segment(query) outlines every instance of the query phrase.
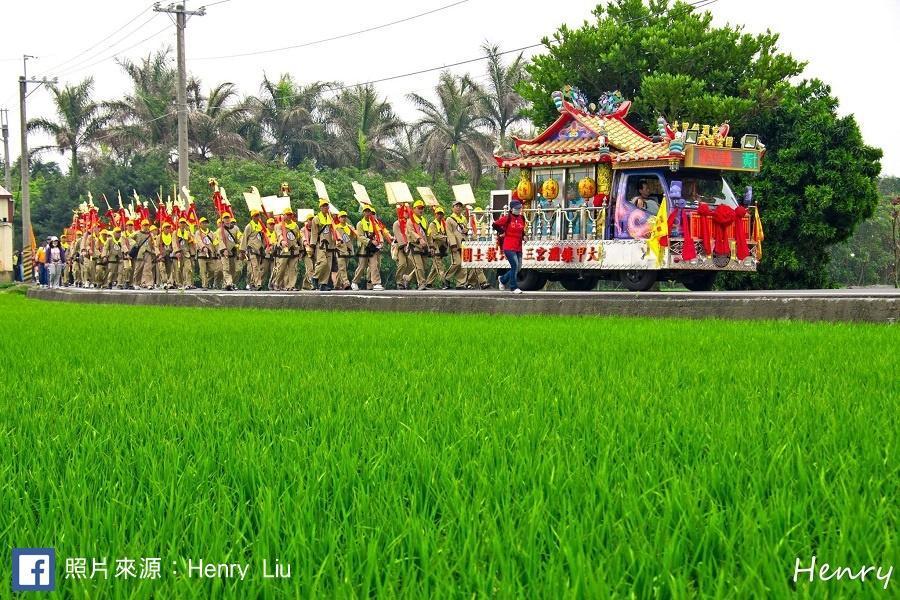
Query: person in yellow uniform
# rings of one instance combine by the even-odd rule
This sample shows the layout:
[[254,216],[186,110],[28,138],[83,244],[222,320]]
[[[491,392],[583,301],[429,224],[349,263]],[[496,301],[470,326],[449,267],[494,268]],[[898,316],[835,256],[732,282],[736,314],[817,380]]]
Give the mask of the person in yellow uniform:
[[262,259],[265,246],[264,234],[265,226],[262,220],[261,211],[255,209],[250,211],[250,220],[244,230],[240,246],[240,254],[247,262],[247,270],[248,290],[259,290],[262,285]]
[[176,242],[171,223],[165,221],[161,226],[159,253],[157,259],[157,263],[160,270],[159,278],[156,284],[164,289],[168,289],[176,287],[176,271],[175,262]]
[[400,204],[397,209],[397,219],[392,226],[393,242],[390,254],[397,264],[395,275],[396,284],[398,289],[408,289],[410,275],[414,272],[414,266],[411,256],[411,244],[408,236],[409,222],[412,216],[412,208],[407,204]]
[[108,236],[104,244],[101,256],[106,268],[105,287],[111,289],[114,285],[119,288],[123,288],[120,278],[120,266],[123,254],[122,247],[122,236],[120,227],[115,227],[112,231],[112,235]]
[[237,266],[236,261],[242,235],[229,213],[225,212],[221,216],[222,224],[219,228],[219,244],[218,249],[224,284],[223,289],[231,291],[235,289],[237,273]]
[[122,233],[121,238],[122,260],[120,268],[119,281],[119,287],[123,289],[132,289],[132,280],[134,268],[134,262],[131,257],[130,252],[134,245],[135,233],[133,220],[127,220],[125,224],[125,229]]
[[208,228],[208,219],[202,216],[199,220],[198,227],[194,234],[194,246],[196,250],[201,287],[203,290],[211,287],[213,276],[214,278],[215,265],[218,261],[215,243],[215,233]]
[[312,243],[312,227],[315,216],[311,213],[307,213],[307,216],[303,224],[300,224],[301,235],[300,242],[300,259],[303,265],[303,271],[301,275],[301,290],[313,290],[312,280],[314,275],[314,267],[315,249]]
[[351,284],[351,289],[358,290],[363,277],[367,280],[367,289],[380,290],[384,289],[381,283],[380,266],[381,251],[385,243],[390,243],[391,237],[382,223],[375,217],[375,208],[368,204],[363,206],[363,217],[356,225],[357,241],[357,249],[358,265]]
[[445,217],[445,211],[443,207],[438,206],[434,209],[435,217],[428,227],[428,239],[432,255],[432,265],[426,283],[430,288],[436,281],[441,289],[448,289],[447,280],[445,273],[444,257],[448,255],[448,244],[447,225]]
[[428,241],[427,233],[429,225],[424,213],[426,204],[421,200],[417,200],[413,205],[413,217],[407,223],[407,237],[410,247],[410,256],[417,282],[418,289],[423,290],[427,288],[425,258],[430,255],[431,250]]
[[336,237],[333,217],[330,212],[328,200],[320,199],[319,204],[319,210],[312,222],[310,244],[315,250],[315,260],[312,286],[320,291],[327,291],[333,289],[330,280],[331,267],[336,254]]
[[272,278],[276,286],[272,289],[291,291],[296,291],[298,264],[300,256],[301,226],[296,222],[294,212],[290,207],[283,212],[282,222],[276,230],[280,229],[278,233],[278,241],[276,263],[276,275]]
[[452,213],[446,221],[447,241],[450,260],[450,267],[446,273],[446,282],[453,282],[456,288],[463,288],[466,284],[466,274],[462,266],[462,244],[467,238],[469,227],[468,219],[463,212],[464,206],[462,202],[456,201],[452,207]]
[[266,221],[266,228],[264,232],[267,242],[264,248],[260,264],[261,274],[260,278],[261,286],[266,285],[269,290],[273,290],[274,278],[274,266],[275,256],[278,246],[278,238],[275,219],[270,217]]
[[175,250],[173,258],[173,266],[176,285],[182,289],[192,289],[194,286],[194,274],[193,263],[196,252],[194,236],[190,229],[190,225],[185,217],[179,218],[178,229],[175,233],[174,246]]
[[347,212],[342,210],[338,214],[339,220],[335,227],[338,234],[337,249],[337,272],[335,284],[337,289],[350,290],[351,286],[348,274],[348,268],[350,259],[355,253],[354,240],[357,236],[357,232],[349,220]]
[[85,287],[91,288],[95,286],[95,274],[96,276],[95,264],[99,259],[99,238],[100,226],[95,224],[93,227],[86,228],[83,237],[81,248],[82,268]]
[[143,287],[143,282],[145,269],[152,272],[152,254],[148,251],[151,242],[150,227],[150,222],[145,219],[140,222],[140,231],[136,232],[133,239],[133,248],[137,248],[135,257],[133,261],[134,265],[134,271],[132,275],[131,284],[134,288]]
[[107,260],[103,252],[107,241],[110,236],[110,232],[105,229],[101,229],[98,237],[99,243],[96,250],[94,272],[94,287],[98,288],[102,288],[106,285]]

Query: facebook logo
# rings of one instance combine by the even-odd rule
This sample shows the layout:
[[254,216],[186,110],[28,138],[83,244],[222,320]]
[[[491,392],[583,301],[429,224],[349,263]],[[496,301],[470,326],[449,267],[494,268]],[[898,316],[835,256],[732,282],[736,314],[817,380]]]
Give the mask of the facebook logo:
[[14,548],[12,555],[12,591],[16,592],[23,591],[51,591],[55,589],[55,550],[51,548]]

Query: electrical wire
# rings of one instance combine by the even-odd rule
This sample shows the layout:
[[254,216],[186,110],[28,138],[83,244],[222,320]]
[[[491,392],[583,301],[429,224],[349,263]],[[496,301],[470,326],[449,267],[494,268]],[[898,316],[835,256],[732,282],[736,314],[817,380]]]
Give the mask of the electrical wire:
[[445,10],[468,2],[471,0],[458,0],[458,1],[424,12],[390,22],[347,33],[302,43],[283,47],[239,53],[227,55],[199,57],[192,60],[214,60],[235,58],[252,56],[308,47],[328,42],[351,37],[385,28],[416,19]]

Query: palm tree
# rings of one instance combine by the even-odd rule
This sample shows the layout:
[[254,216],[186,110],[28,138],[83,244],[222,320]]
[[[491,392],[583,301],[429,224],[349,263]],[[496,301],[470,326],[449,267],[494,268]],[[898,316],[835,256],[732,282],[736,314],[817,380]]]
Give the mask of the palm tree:
[[221,156],[232,155],[248,156],[252,154],[247,147],[246,142],[239,132],[249,110],[245,103],[233,102],[238,96],[236,85],[230,82],[221,83],[210,90],[206,97],[201,93],[201,81],[192,77],[187,86],[189,112],[188,116],[189,140],[192,145],[192,153],[196,157],[206,161],[213,155]]
[[409,100],[414,103],[423,115],[418,123],[422,130],[425,168],[435,177],[440,171],[448,179],[462,166],[476,186],[481,176],[485,160],[491,150],[491,139],[479,128],[488,126],[488,122],[477,109],[481,92],[468,75],[458,77],[445,70],[440,76],[435,91],[439,100],[435,103],[415,93],[408,95]]
[[123,157],[132,154],[136,148],[161,148],[170,153],[177,144],[176,91],[177,73],[170,62],[170,48],[165,48],[137,62],[127,60],[118,62],[132,81],[133,91],[121,100],[108,102],[107,106],[116,124],[111,133],[111,144]]
[[391,159],[389,165],[401,171],[406,171],[418,168],[424,165],[423,147],[421,129],[417,124],[404,124],[396,135],[389,150]]
[[481,46],[487,57],[487,82],[479,101],[484,115],[490,123],[491,128],[497,137],[497,146],[501,151],[511,149],[508,133],[510,127],[525,120],[522,110],[526,102],[515,89],[525,78],[525,60],[521,52],[509,65],[504,65],[497,46],[486,42]]
[[402,123],[396,116],[387,100],[379,99],[373,84],[343,90],[340,95],[325,104],[325,112],[332,130],[334,141],[332,151],[338,165],[352,165],[360,169],[376,168],[383,169],[390,159],[390,152],[386,144],[401,128]]
[[59,88],[53,84],[49,86],[52,95],[57,118],[55,121],[43,118],[31,119],[27,126],[27,131],[42,131],[53,136],[55,144],[36,148],[35,152],[53,148],[63,154],[68,151],[71,155],[70,175],[76,179],[79,175],[79,153],[94,146],[100,138],[108,118],[101,105],[92,99],[94,81],[91,76],[78,84]]
[[325,126],[318,109],[321,102],[321,94],[330,84],[323,82],[315,82],[305,86],[297,85],[289,74],[283,74],[278,81],[272,81],[265,76],[261,86],[262,96],[252,100],[258,122],[266,139],[265,152],[270,158],[277,158],[293,169],[306,158],[320,159],[325,155],[326,137]]

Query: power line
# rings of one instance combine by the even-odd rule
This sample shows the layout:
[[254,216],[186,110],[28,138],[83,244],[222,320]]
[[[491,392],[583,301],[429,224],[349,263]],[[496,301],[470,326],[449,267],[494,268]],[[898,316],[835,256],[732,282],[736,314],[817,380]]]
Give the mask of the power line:
[[66,60],[52,67],[47,71],[53,71],[72,63],[101,44],[105,42],[127,27],[150,10],[150,7],[148,6],[123,25],[99,41],[79,53],[72,56]]
[[100,59],[93,63],[66,71],[62,75],[68,75],[88,69],[112,59],[116,58],[138,46],[164,33],[169,30],[169,25],[166,26],[147,37],[126,48],[117,51],[113,54],[104,58]]
[[[307,47],[341,39],[348,38],[357,35],[374,31],[409,21],[442,11],[468,2],[471,0],[458,0],[456,2],[394,21],[343,34],[289,46],[227,55],[200,57],[193,60],[213,60],[253,56]],[[223,2],[228,0],[219,0]]]
[[136,33],[145,27],[160,15],[154,14],[139,25],[128,32],[112,43],[96,52],[95,52],[62,70],[59,75],[65,75],[85,69],[116,56],[122,52],[126,51],[151,38],[146,38],[137,44],[130,46],[124,50],[118,50],[111,56],[98,60],[97,57],[114,48],[120,44],[127,41]]

